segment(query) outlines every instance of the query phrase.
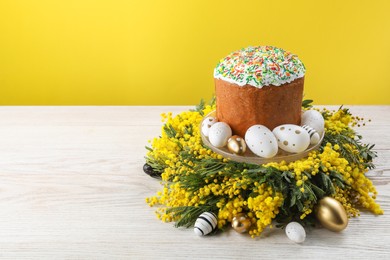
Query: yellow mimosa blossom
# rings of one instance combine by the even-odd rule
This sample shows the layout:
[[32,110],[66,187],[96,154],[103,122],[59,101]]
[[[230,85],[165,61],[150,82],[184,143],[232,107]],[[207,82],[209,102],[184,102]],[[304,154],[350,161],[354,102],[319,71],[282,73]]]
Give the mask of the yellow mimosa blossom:
[[156,216],[164,222],[177,222],[194,219],[203,211],[213,211],[218,217],[217,228],[222,229],[227,226],[238,213],[245,213],[252,223],[249,233],[252,237],[259,236],[266,227],[271,226],[273,221],[279,217],[289,217],[303,222],[308,218],[312,217],[316,203],[322,196],[332,196],[344,206],[349,216],[359,216],[358,206],[365,208],[376,214],[383,214],[383,211],[375,201],[377,192],[373,184],[365,175],[370,164],[370,157],[361,156],[361,150],[366,148],[365,155],[371,150],[355,142],[356,136],[351,127],[357,125],[363,119],[352,116],[345,108],[334,111],[325,110],[319,111],[324,115],[326,133],[320,149],[310,152],[307,157],[293,162],[276,162],[263,165],[254,165],[232,162],[204,146],[201,139],[200,126],[202,119],[216,108],[214,103],[193,111],[186,111],[176,115],[169,112],[161,114],[163,123],[161,136],[150,141],[151,147],[147,154],[147,161],[160,170],[163,188],[155,195],[145,200],[151,206],[158,206]]

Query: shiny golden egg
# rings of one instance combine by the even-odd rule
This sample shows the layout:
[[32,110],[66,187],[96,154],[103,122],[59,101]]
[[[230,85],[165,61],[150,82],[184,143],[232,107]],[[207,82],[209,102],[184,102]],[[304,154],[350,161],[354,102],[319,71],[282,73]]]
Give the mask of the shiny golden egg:
[[232,220],[232,226],[235,231],[239,233],[243,233],[249,231],[250,225],[251,227],[251,222],[250,218],[243,213],[238,213]]
[[245,140],[241,137],[237,135],[233,135],[235,136],[230,137],[227,144],[227,147],[229,151],[235,154],[240,155],[244,154],[246,150],[246,145]]
[[332,231],[339,232],[346,228],[348,224],[348,217],[346,212],[344,208],[341,203],[334,199],[330,197],[325,197],[319,201],[315,211],[316,216],[320,223],[326,228]]

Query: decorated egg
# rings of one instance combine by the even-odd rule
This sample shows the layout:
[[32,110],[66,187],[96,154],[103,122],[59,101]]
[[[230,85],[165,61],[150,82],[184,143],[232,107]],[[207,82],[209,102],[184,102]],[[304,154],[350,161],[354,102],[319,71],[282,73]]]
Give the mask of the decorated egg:
[[198,236],[202,236],[206,235],[210,233],[216,228],[217,224],[217,218],[215,214],[211,212],[205,212],[201,214],[197,219],[194,226],[194,231]]
[[204,136],[208,137],[209,135],[209,131],[212,125],[216,123],[217,121],[217,119],[215,117],[209,116],[207,117],[203,120],[201,127],[201,130]]
[[223,122],[218,122],[213,124],[210,128],[209,133],[209,140],[210,142],[213,146],[218,148],[226,146],[228,140],[232,135],[232,131],[229,125]]
[[292,153],[298,153],[302,152],[307,149],[310,144],[310,137],[306,130],[299,126],[290,124],[285,124],[274,128],[273,133],[276,137],[278,146],[283,150]]
[[143,169],[145,173],[154,178],[161,178],[161,174],[163,173],[156,170],[150,165],[146,163],[145,165],[144,163]]
[[324,123],[324,119],[321,113],[315,110],[306,110],[302,115],[301,121],[301,125],[307,125],[315,129],[320,136],[323,134],[325,122]]
[[277,141],[273,133],[266,127],[262,125],[253,125],[246,131],[245,138],[246,143],[248,148],[255,154],[262,157],[266,158],[270,158],[276,155],[278,151],[278,146]]
[[305,241],[306,235],[305,229],[304,229],[302,225],[297,222],[291,222],[286,226],[285,230],[287,237],[291,240],[296,243],[301,243]]
[[235,231],[239,233],[243,233],[249,231],[250,228],[252,223],[251,222],[250,218],[243,213],[238,213],[240,214],[235,215],[232,220],[232,226]]
[[312,144],[316,144],[320,141],[320,137],[316,130],[311,127],[306,125],[302,125],[302,128],[306,130],[308,133],[310,137],[310,143]]
[[235,154],[240,155],[244,154],[246,150],[246,144],[243,138],[237,135],[231,136],[228,140],[227,146],[229,151]]
[[348,217],[346,212],[344,208],[340,202],[333,198],[329,197],[325,197],[319,201],[315,211],[316,216],[320,223],[326,228],[332,231],[338,232],[346,228],[348,224]]

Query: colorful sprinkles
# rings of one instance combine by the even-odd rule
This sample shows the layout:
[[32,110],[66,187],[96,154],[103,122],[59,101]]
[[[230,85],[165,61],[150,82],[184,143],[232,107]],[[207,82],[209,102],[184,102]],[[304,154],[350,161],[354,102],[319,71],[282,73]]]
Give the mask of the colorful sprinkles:
[[250,47],[241,49],[230,54],[219,62],[214,71],[214,78],[221,79],[241,86],[248,85],[254,86],[260,88],[264,86],[272,85],[279,86],[292,81],[305,75],[305,66],[296,55],[282,49],[271,46],[258,46],[256,47]]

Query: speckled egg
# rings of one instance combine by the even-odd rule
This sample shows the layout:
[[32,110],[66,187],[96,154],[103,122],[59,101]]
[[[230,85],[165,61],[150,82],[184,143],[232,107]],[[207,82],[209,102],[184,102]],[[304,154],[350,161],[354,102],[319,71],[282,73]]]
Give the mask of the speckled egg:
[[277,154],[278,150],[278,146],[277,141],[273,133],[266,127],[262,125],[253,125],[247,130],[245,135],[245,139],[247,146],[252,152],[258,156],[266,158],[271,158]]
[[202,134],[207,137],[209,136],[209,131],[212,125],[216,123],[217,121],[217,119],[215,117],[209,116],[205,118],[202,123],[201,128]]
[[307,125],[315,129],[321,137],[324,131],[324,126],[325,124],[324,119],[321,113],[315,110],[306,110],[302,115],[301,121],[301,125]]
[[226,146],[228,140],[232,135],[232,131],[229,125],[223,122],[218,122],[213,124],[210,128],[209,133],[209,140],[211,144],[215,147],[220,148]]
[[286,226],[285,230],[287,237],[291,240],[296,243],[301,243],[305,241],[306,235],[305,229],[304,229],[302,225],[297,222],[291,222]]
[[274,128],[273,133],[276,137],[278,146],[283,150],[292,153],[298,153],[302,152],[307,149],[310,144],[310,137],[306,130],[299,126],[290,124],[285,124]]

